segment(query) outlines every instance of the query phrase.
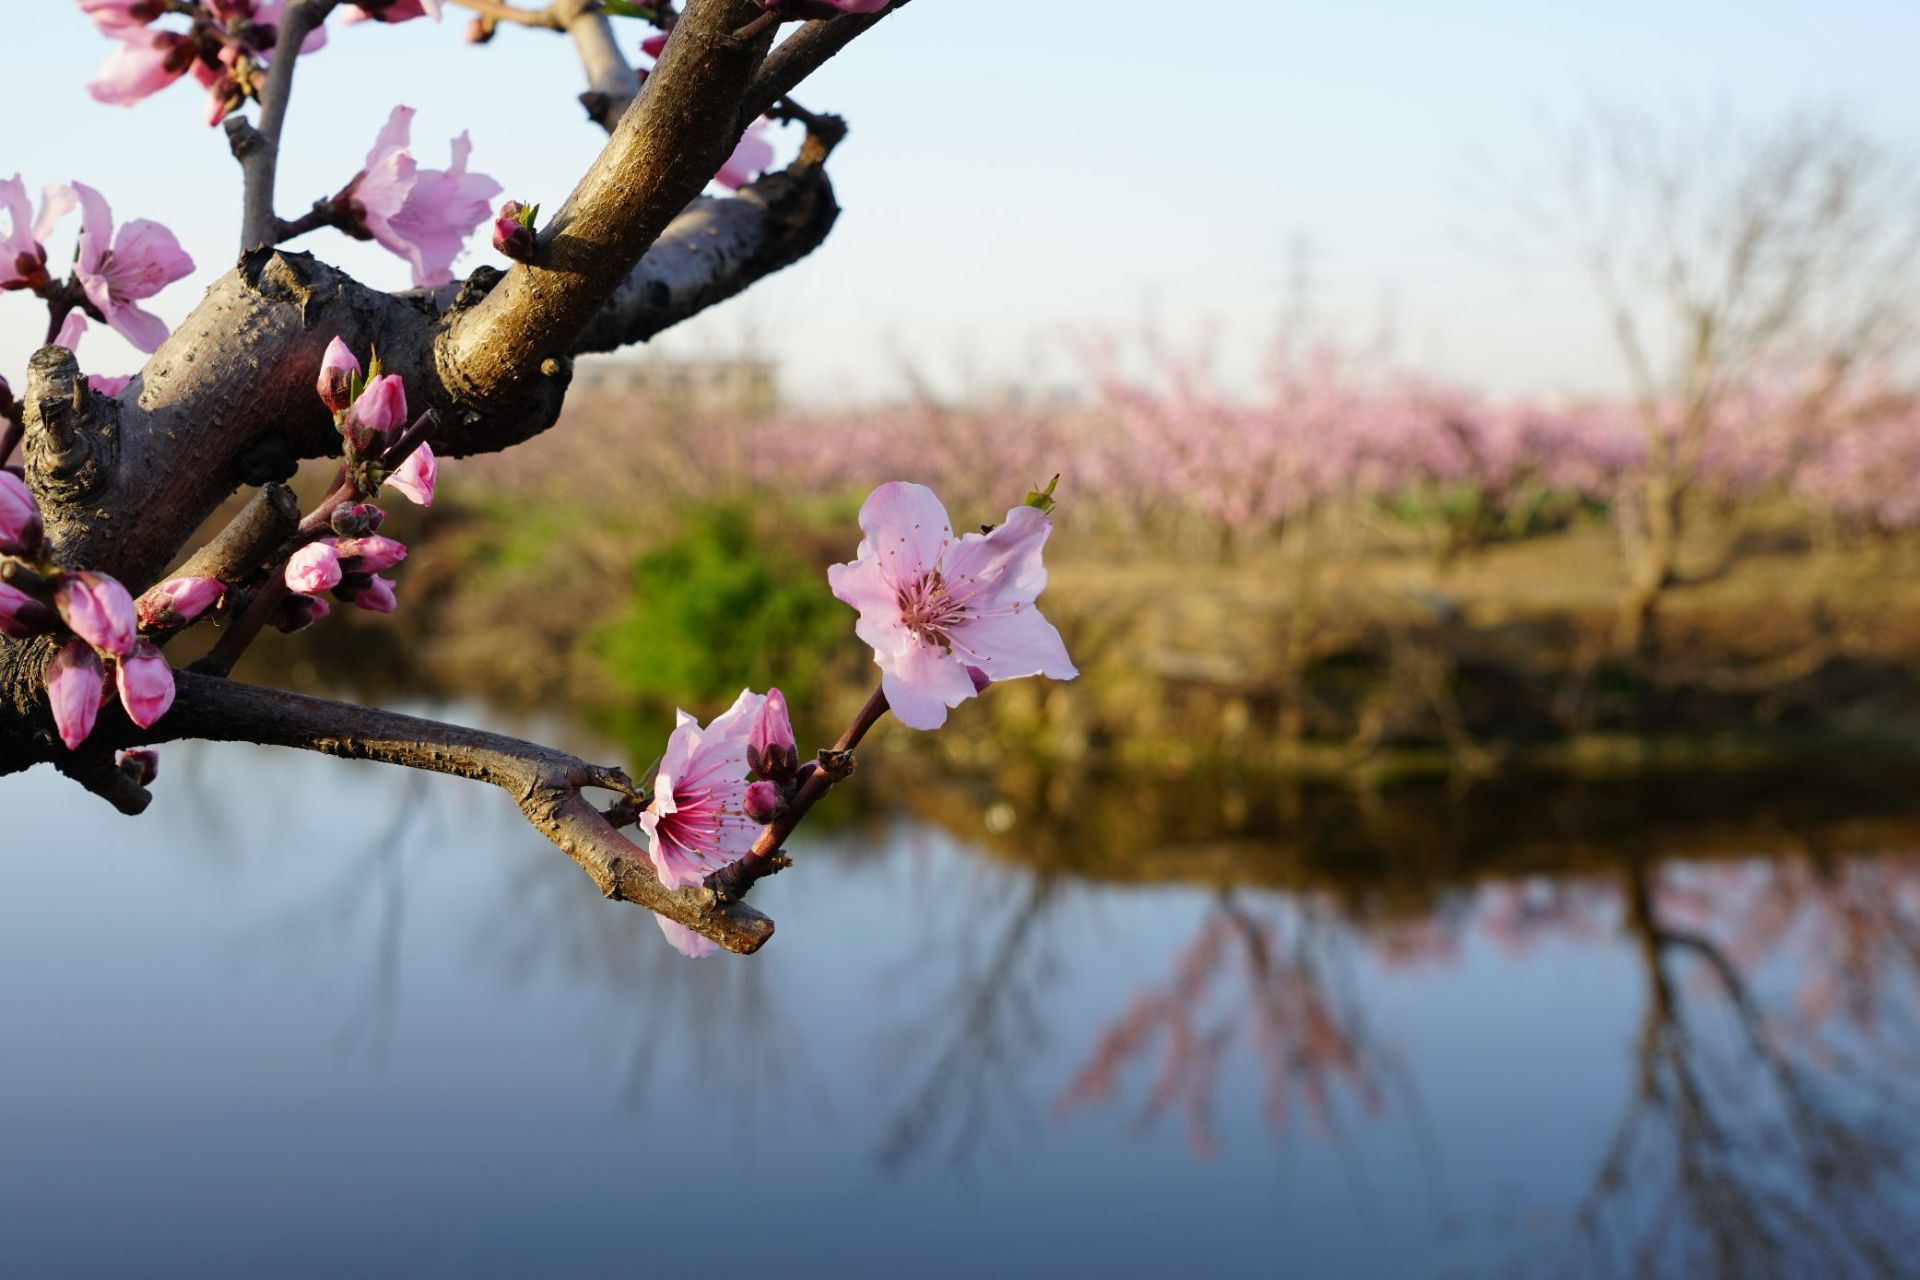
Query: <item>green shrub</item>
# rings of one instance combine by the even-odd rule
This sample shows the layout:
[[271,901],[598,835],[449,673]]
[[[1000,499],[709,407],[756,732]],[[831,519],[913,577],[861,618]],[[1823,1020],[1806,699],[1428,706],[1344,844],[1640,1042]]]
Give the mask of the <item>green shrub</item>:
[[853,612],[829,593],[824,567],[773,530],[744,504],[728,504],[690,512],[683,532],[640,557],[632,573],[632,598],[613,621],[594,634],[595,649],[617,684],[646,701],[709,708],[722,705],[744,686],[762,689],[777,683],[797,705],[809,705],[835,666],[846,667],[854,655]]

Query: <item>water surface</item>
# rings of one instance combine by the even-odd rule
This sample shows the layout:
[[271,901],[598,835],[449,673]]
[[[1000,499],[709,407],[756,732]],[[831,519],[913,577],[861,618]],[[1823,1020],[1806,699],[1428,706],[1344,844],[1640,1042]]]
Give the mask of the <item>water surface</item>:
[[[606,902],[494,792],[471,784],[254,748],[169,748],[157,805],[142,820],[121,819],[46,770],[0,783],[8,817],[0,861],[0,1272],[28,1275],[556,1275],[769,1269],[771,1274],[1902,1275],[1914,1269],[1915,973],[1920,961],[1920,811],[1899,786],[1848,793],[1814,781],[1344,797],[1179,779],[921,778],[892,809],[797,842],[798,866],[755,891],[780,933],[758,958],[681,959],[636,909]],[[889,790],[879,765],[859,775],[869,801]]]

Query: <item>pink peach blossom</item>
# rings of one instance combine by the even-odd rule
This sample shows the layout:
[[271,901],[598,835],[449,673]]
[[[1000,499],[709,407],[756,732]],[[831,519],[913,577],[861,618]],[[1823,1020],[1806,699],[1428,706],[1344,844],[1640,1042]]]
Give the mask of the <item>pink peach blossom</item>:
[[76,635],[98,649],[114,655],[124,655],[133,647],[137,634],[137,616],[131,596],[119,582],[108,575],[92,571],[81,571],[64,575],[55,587],[55,603],[61,618]]
[[438,23],[442,16],[442,0],[370,0],[366,5],[350,4],[342,6],[343,22],[349,24],[371,21],[392,24],[428,16]]
[[334,547],[324,542],[316,542],[301,548],[289,558],[284,574],[285,584],[296,594],[317,595],[338,585],[342,577],[340,558]]
[[140,728],[152,727],[170,708],[175,698],[175,682],[172,669],[156,646],[147,641],[140,641],[117,664],[116,683],[121,701],[130,719]]
[[161,15],[162,7],[159,0],[78,0],[79,8],[104,32],[111,35],[125,30],[143,27]]
[[195,65],[195,52],[186,37],[176,32],[140,27],[113,29],[111,33],[121,46],[108,56],[86,88],[95,100],[109,105],[132,106],[173,83]]
[[54,344],[77,353],[79,340],[83,337],[90,327],[83,312],[76,309],[67,315],[55,337]]
[[224,595],[227,588],[220,580],[207,577],[181,577],[167,580],[152,588],[136,601],[136,613],[142,626],[157,627],[183,625],[196,619]]
[[44,246],[58,221],[76,205],[77,197],[69,186],[51,185],[43,188],[38,216],[33,217],[23,180],[17,173],[12,179],[0,182],[0,208],[8,217],[8,232],[0,237],[0,291],[33,287],[46,279]]
[[169,229],[152,220],[136,219],[124,225],[114,238],[111,210],[103,196],[91,187],[74,182],[83,217],[75,272],[88,298],[112,327],[140,350],[151,353],[167,338],[167,326],[157,317],[133,305],[156,294],[167,285],[190,274],[194,265]]
[[104,670],[92,647],[82,639],[73,639],[61,648],[46,668],[46,682],[51,708],[60,738],[69,750],[77,749],[91,733],[96,721],[104,687]]
[[23,480],[9,471],[0,470],[0,551],[12,554],[31,554],[38,550],[43,537],[43,521],[31,492]]
[[746,750],[753,720],[765,698],[744,689],[731,708],[703,729],[692,715],[680,711],[654,782],[653,797],[638,821],[646,836],[648,855],[663,885],[676,888],[698,884],[709,874],[747,854],[758,835],[760,826],[744,813]]
[[656,914],[654,918],[662,933],[671,946],[685,956],[697,959],[712,955],[719,950],[718,944],[681,924]]
[[386,484],[416,504],[425,508],[432,506],[437,483],[437,460],[430,446],[423,442],[415,448],[399,467],[387,477]]
[[364,169],[352,190],[351,198],[367,230],[382,246],[411,263],[414,286],[423,287],[451,282],[451,265],[475,229],[489,219],[493,199],[503,190],[491,177],[466,171],[472,144],[464,132],[452,141],[452,166],[444,171],[418,168],[409,141],[413,108],[396,106],[367,156]]
[[774,155],[773,147],[762,135],[769,123],[763,116],[751,124],[715,177],[716,182],[731,189],[738,189],[771,166]]
[[877,488],[864,503],[858,519],[865,534],[854,561],[829,568],[832,593],[859,611],[856,633],[873,648],[888,703],[901,722],[916,729],[938,729],[950,709],[977,695],[968,667],[978,668],[995,681],[1034,675],[1070,680],[1078,675],[1055,628],[1042,617],[1033,603],[1047,582],[1040,554],[1053,525],[1037,507],[1015,507],[992,532],[955,538],[946,510],[931,490],[921,485],[894,481]]

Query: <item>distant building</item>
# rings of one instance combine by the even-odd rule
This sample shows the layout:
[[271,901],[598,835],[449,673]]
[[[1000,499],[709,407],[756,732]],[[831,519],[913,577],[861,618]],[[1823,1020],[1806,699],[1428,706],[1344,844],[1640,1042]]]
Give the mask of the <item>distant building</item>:
[[641,401],[662,409],[693,414],[771,415],[781,407],[776,364],[771,360],[752,358],[699,359],[646,356],[634,357],[589,357],[580,359],[574,368],[574,395]]

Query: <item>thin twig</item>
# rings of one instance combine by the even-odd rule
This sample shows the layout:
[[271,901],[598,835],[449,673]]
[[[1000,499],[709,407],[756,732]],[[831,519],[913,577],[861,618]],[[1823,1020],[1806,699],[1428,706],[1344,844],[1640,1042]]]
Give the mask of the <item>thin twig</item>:
[[560,31],[565,29],[565,23],[559,14],[557,5],[550,4],[538,9],[528,9],[495,0],[453,0],[457,4],[494,20],[532,28]]
[[790,863],[779,851],[813,806],[852,771],[852,752],[890,707],[882,689],[875,689],[833,747],[820,753],[820,759],[779,818],[765,827],[747,855],[709,877],[707,884],[724,898],[738,899],[759,879],[776,872]]
[[340,0],[296,0],[285,10],[276,42],[276,48],[262,96],[258,123],[251,138],[238,129],[229,130],[243,173],[243,216],[241,246],[243,250],[270,243],[279,221],[274,211],[278,151],[301,44],[328,16]]

